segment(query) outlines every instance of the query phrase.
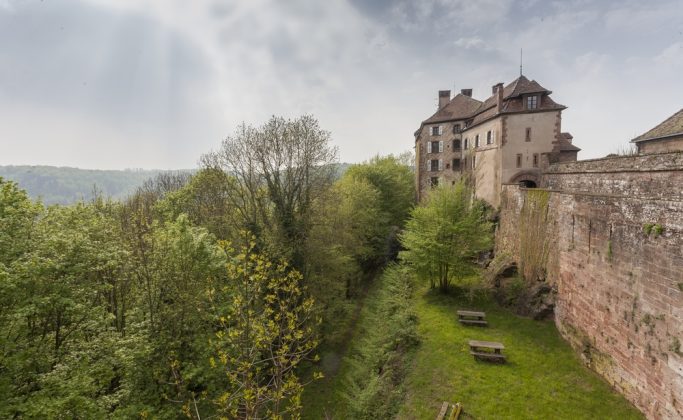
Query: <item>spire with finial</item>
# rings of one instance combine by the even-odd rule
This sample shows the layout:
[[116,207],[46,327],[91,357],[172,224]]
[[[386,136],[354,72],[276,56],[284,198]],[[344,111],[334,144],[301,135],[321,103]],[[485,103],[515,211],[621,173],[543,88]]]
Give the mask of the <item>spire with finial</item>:
[[520,49],[520,76],[522,76],[523,64],[523,54],[522,56],[523,51],[521,47]]

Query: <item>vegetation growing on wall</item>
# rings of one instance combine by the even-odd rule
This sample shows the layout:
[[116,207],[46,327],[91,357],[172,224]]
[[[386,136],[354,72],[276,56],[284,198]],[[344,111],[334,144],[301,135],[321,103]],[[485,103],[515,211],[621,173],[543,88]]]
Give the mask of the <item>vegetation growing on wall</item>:
[[550,195],[549,191],[537,189],[527,190],[519,221],[519,238],[520,242],[519,257],[519,270],[524,279],[529,282],[545,279],[545,266],[547,259],[549,249],[548,232],[548,206]]

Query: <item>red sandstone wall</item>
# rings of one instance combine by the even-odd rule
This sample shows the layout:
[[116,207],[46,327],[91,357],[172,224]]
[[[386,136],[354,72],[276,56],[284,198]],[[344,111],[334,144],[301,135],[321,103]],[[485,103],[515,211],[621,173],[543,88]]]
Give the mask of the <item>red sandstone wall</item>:
[[[548,260],[548,281],[557,291],[555,319],[559,330],[590,366],[602,375],[650,418],[683,418],[683,153],[661,155],[606,159],[554,165],[550,167],[543,181],[552,191],[549,203],[549,238],[556,246]],[[504,186],[497,249],[517,253],[517,220],[526,192],[515,186]],[[660,224],[664,230],[659,234],[644,232],[645,224]]]

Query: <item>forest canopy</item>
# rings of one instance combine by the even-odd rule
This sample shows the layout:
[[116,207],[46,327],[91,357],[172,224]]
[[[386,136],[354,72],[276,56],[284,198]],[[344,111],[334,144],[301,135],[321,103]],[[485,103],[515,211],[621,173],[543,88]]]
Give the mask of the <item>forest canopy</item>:
[[304,363],[315,371],[317,345],[340,343],[356,300],[372,279],[398,252],[398,235],[414,203],[413,171],[396,157],[378,157],[341,174],[329,136],[312,116],[293,119],[273,118],[259,126],[242,125],[215,150],[202,157],[200,169],[193,173],[160,173],[120,201],[97,195],[69,206],[46,206],[32,199],[15,182],[0,178],[0,373],[0,417],[161,418],[222,416],[248,418],[263,416],[298,417],[303,381],[299,374]]

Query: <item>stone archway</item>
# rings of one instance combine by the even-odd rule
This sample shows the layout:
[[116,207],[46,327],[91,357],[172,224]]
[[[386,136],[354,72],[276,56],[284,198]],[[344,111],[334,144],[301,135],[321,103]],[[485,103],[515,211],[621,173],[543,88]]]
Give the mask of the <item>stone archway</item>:
[[521,171],[516,174],[510,178],[509,183],[513,184],[517,184],[522,187],[527,188],[536,188],[540,186],[540,177],[538,171]]

